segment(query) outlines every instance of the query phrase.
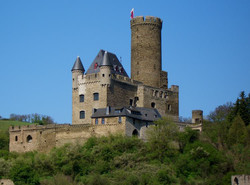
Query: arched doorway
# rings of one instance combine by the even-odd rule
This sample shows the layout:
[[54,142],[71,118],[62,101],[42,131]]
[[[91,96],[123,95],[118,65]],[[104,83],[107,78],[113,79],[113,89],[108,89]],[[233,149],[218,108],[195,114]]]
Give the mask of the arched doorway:
[[132,136],[138,137],[139,133],[138,133],[137,129],[134,129],[132,133]]

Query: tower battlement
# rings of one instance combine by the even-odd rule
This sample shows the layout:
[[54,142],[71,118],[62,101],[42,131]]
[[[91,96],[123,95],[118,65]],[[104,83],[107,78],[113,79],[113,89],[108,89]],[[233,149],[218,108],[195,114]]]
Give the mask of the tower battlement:
[[162,22],[163,22],[160,18],[152,16],[138,16],[136,17],[132,19],[131,19],[130,23],[131,21],[131,27],[132,27],[139,24],[152,24],[158,26],[161,30],[162,26]]

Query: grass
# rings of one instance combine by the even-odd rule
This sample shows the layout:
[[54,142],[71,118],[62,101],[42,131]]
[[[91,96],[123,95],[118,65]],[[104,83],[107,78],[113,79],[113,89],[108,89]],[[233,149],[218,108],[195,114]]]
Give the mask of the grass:
[[16,126],[35,124],[33,123],[23,122],[19,121],[5,120],[0,120],[0,132],[8,132],[10,126]]

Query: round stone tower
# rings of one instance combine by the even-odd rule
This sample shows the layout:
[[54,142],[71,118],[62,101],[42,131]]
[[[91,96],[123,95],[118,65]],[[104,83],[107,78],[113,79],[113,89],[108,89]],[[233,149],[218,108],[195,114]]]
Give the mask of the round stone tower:
[[200,123],[198,124],[203,123],[203,111],[201,110],[192,110],[192,123],[198,123],[196,124]]
[[130,20],[131,30],[131,78],[138,81],[142,82],[146,85],[154,87],[160,87],[161,62],[161,38],[162,20],[159,18],[150,16],[142,17],[144,16],[139,16],[134,18]]

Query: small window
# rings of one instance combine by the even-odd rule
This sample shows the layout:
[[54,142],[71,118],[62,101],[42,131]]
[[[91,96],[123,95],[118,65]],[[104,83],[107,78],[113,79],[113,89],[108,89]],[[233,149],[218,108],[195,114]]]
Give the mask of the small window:
[[133,99],[130,99],[129,105],[132,106],[133,104]]
[[84,95],[81,95],[79,96],[80,102],[84,102]]
[[95,119],[95,124],[98,125],[98,118]]
[[159,97],[159,91],[155,91],[155,96],[158,97]]
[[97,69],[98,65],[96,62],[94,65],[94,69]]
[[80,111],[80,119],[85,119],[85,111]]
[[146,122],[146,126],[148,129],[148,122]]
[[28,135],[26,139],[26,140],[28,143],[32,142],[32,136],[30,135]]
[[171,105],[169,103],[168,107],[168,111],[171,111]]
[[99,99],[99,93],[94,93],[93,96],[94,101],[98,101]]
[[105,74],[102,74],[102,77],[105,77]]
[[18,141],[18,136],[15,136],[15,141]]
[[115,109],[115,113],[119,114],[120,112],[121,114],[121,109]]
[[102,118],[102,124],[105,124],[105,118]]
[[121,123],[122,121],[122,119],[120,115],[118,118],[118,123]]
[[152,102],[151,105],[152,108],[155,108],[155,102]]

